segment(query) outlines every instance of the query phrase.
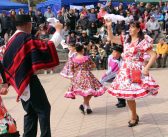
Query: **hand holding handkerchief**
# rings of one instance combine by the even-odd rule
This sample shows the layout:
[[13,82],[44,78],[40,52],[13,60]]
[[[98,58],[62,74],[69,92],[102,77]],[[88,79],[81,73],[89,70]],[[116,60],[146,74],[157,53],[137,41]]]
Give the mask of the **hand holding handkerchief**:
[[115,23],[117,23],[117,21],[125,21],[127,19],[125,18],[124,17],[120,15],[110,14],[106,14],[104,17],[105,20],[111,21]]
[[50,23],[48,24],[54,27],[55,27],[55,24],[60,21],[55,18],[48,18],[47,21],[48,22]]

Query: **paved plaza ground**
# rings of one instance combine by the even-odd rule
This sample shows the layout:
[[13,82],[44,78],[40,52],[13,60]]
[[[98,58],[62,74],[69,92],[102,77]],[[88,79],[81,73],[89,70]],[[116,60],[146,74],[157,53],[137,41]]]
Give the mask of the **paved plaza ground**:
[[[78,108],[81,103],[83,98],[79,97],[75,100],[67,99],[64,98],[64,94],[69,86],[69,80],[63,78],[58,74],[49,75],[40,74],[39,77],[45,89],[50,102],[52,107],[51,116],[51,123],[52,137],[168,137],[168,81],[168,69],[152,69],[151,74],[156,80],[160,86],[160,90],[158,95],[156,97],[150,96],[146,98],[137,100],[137,111],[139,115],[140,119],[139,125],[133,128],[129,128],[127,125],[129,118],[130,113],[127,107],[120,109],[116,108],[115,105],[117,101],[115,97],[113,97],[107,93],[102,96],[91,100],[91,106],[93,110],[93,115],[82,115]],[[8,96],[3,96],[4,102],[9,111],[15,119],[17,123],[19,132],[22,134],[23,132],[23,117],[25,112],[23,110],[21,104],[16,102],[16,93],[11,87]],[[99,79],[104,71],[93,71],[97,78]],[[38,137],[40,137],[40,132],[38,132]]]

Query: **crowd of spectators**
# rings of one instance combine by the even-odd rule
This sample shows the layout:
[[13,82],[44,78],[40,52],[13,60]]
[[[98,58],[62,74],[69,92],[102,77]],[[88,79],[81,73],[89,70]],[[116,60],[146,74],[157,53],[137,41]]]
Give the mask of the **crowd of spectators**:
[[[132,21],[136,21],[138,20],[141,24],[141,28],[143,32],[149,35],[154,39],[154,43],[157,44],[159,40],[159,35],[164,32],[164,37],[168,36],[168,2],[160,4],[153,5],[150,3],[133,3],[128,5],[124,7],[123,3],[119,3],[119,5],[115,7],[112,6],[112,2],[107,2],[107,4],[103,5],[99,3],[93,9],[86,9],[85,5],[81,10],[71,9],[65,9],[64,7],[59,11],[57,13],[53,13],[50,6],[47,7],[47,11],[43,14],[38,10],[34,10],[30,7],[28,14],[31,16],[33,26],[32,30],[32,34],[36,37],[43,40],[47,40],[51,37],[55,30],[46,22],[46,19],[52,17],[56,17],[64,26],[62,33],[62,35],[66,43],[69,44],[73,43],[80,42],[84,45],[85,49],[85,54],[90,56],[95,62],[98,69],[106,69],[108,56],[112,53],[111,45],[111,41],[107,39],[106,31],[106,27],[104,25],[104,20],[103,16],[108,13],[109,14],[115,14],[124,16],[127,19],[124,21],[120,21],[112,25],[114,35],[125,35],[129,33],[129,23]],[[16,12],[13,10],[11,10],[9,16],[5,10],[0,17],[0,45],[3,45],[2,38],[4,38],[5,34],[8,34],[9,38],[16,30],[15,23],[15,18]],[[18,14],[26,14],[23,9],[20,9]],[[164,63],[165,61],[165,55],[167,59],[168,50],[164,52]],[[168,47],[166,40],[165,39],[164,43]],[[158,56],[159,59],[163,56]],[[158,65],[159,68],[162,65]]]

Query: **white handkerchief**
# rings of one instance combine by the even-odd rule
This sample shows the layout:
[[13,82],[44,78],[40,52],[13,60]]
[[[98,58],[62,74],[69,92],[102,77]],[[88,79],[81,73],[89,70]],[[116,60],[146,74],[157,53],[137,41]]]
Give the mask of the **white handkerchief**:
[[65,40],[63,40],[62,39],[61,44],[63,48],[63,49],[68,48],[68,44],[65,43]]
[[124,17],[120,15],[110,14],[106,14],[104,17],[105,21],[107,19],[108,20],[112,20],[112,22],[117,23],[117,21],[122,21],[127,19],[125,18]]
[[55,24],[60,21],[55,18],[48,18],[47,21],[48,22],[50,23],[48,24],[54,27],[55,27]]

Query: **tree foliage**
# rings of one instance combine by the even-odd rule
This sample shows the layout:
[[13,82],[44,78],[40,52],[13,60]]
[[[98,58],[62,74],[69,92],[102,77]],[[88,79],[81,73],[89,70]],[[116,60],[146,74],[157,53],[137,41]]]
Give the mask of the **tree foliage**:
[[[44,2],[46,0],[30,0],[31,6],[35,6],[37,4],[41,2]],[[29,0],[13,0],[11,1],[22,3],[26,3],[27,5],[28,1]]]

